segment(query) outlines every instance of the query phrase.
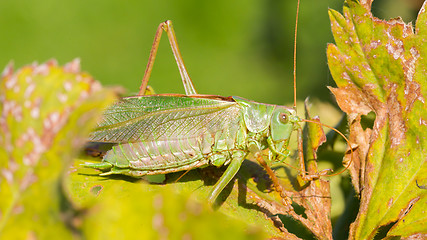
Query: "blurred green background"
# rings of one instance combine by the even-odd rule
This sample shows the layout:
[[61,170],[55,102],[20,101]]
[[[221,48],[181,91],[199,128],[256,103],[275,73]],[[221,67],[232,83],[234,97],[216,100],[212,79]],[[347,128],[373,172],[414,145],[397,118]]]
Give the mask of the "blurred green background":
[[[125,87],[129,94],[137,92],[148,58],[155,31],[159,23],[168,19],[173,21],[179,43],[186,65],[199,93],[228,96],[235,95],[261,102],[277,104],[291,103],[293,98],[292,81],[294,21],[296,9],[296,0],[281,1],[277,0],[235,0],[200,1],[192,0],[123,1],[89,0],[60,1],[54,0],[0,0],[0,65],[4,66],[12,60],[17,68],[34,61],[43,62],[54,57],[62,64],[77,57],[81,59],[82,69],[92,74],[105,85],[120,85]],[[297,64],[298,68],[298,98],[303,99],[308,96],[328,101],[334,101],[326,87],[335,85],[328,71],[325,51],[327,43],[333,42],[327,11],[328,7],[342,11],[343,0],[302,0],[299,23]],[[150,83],[158,93],[184,93],[180,77],[165,34],[162,40]],[[415,10],[408,8],[409,4],[401,0],[388,0],[394,3],[388,6],[376,1],[373,10],[377,9],[380,17],[403,15],[406,21],[410,21]]]

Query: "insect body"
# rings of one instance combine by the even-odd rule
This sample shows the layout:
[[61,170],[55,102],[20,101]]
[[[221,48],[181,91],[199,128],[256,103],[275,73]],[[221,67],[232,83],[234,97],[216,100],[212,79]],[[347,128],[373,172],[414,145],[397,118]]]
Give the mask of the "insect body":
[[109,171],[102,175],[117,174],[122,174],[136,177],[181,171],[209,165],[219,166],[230,164],[222,179],[213,189],[211,198],[213,201],[221,191],[237,172],[242,162],[249,153],[260,154],[262,149],[269,148],[273,151],[268,160],[273,161],[280,157],[278,153],[286,153],[289,138],[299,120],[294,110],[286,107],[258,103],[237,97],[226,98],[217,96],[203,95],[186,96],[172,95],[133,96],[125,98],[108,109],[104,114],[104,119],[92,133],[90,140],[97,142],[114,142],[119,144],[108,151],[102,163],[92,166]]
[[[209,199],[212,203],[236,174],[246,156],[251,153],[266,170],[272,179],[276,189],[282,195],[284,204],[290,204],[290,199],[285,196],[277,178],[266,163],[288,157],[288,144],[292,131],[297,130],[300,150],[299,159],[301,176],[307,180],[318,177],[321,173],[311,176],[306,176],[302,151],[302,130],[299,124],[301,120],[297,117],[294,109],[286,107],[259,103],[251,101],[238,97],[226,97],[197,94],[193,84],[188,75],[178,48],[171,22],[167,21],[160,25],[155,38],[149,61],[140,90],[140,96],[124,98],[105,111],[103,120],[91,134],[90,141],[118,143],[105,156],[102,163],[87,165],[106,171],[101,175],[122,174],[137,177],[147,175],[163,174],[201,167],[209,165],[220,166],[229,164],[226,171],[212,189]],[[145,91],[151,71],[161,34],[163,30],[167,32],[181,75],[187,95],[169,94],[142,96]],[[262,149],[270,149],[267,162],[263,158]]]

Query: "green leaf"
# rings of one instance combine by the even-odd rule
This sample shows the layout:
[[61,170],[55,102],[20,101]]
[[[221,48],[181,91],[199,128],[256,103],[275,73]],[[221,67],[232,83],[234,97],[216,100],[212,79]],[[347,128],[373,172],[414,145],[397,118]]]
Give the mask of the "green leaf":
[[6,67],[1,78],[0,87],[0,165],[1,169],[0,180],[0,235],[5,239],[56,239],[59,235],[63,239],[74,237],[70,230],[67,216],[64,211],[65,203],[61,188],[61,180],[63,172],[84,143],[89,132],[96,122],[102,110],[115,99],[113,93],[102,89],[99,83],[86,73],[80,72],[78,59],[61,67],[53,60],[40,65],[35,64],[23,67],[14,73],[11,65]]
[[230,198],[219,211],[214,211],[206,202],[211,185],[206,186],[197,170],[188,172],[179,182],[173,183],[183,173],[169,174],[168,184],[150,184],[144,180],[121,176],[113,177],[106,177],[98,176],[99,171],[81,166],[91,160],[76,160],[66,181],[66,190],[74,205],[82,209],[89,209],[83,217],[82,233],[89,239],[111,238],[118,239],[128,239],[139,237],[154,239],[164,237],[170,239],[181,239],[187,236],[193,239],[217,239],[221,238],[230,239],[264,239],[267,235],[274,236],[280,236],[280,232],[272,225],[272,221],[264,217],[262,212],[257,211],[255,206],[244,208],[238,206],[238,200],[235,193],[231,193]]
[[[427,114],[425,102],[427,96],[426,71],[427,38],[425,4],[420,11],[414,32],[411,24],[405,24],[400,18],[387,21],[373,17],[370,11],[370,2],[362,4],[354,0],[348,0],[343,10],[344,16],[331,9],[329,13],[336,45],[330,44],[327,51],[330,70],[338,88],[331,88],[341,109],[347,113],[350,127],[350,140],[355,154],[351,157],[349,151],[344,160],[351,163],[350,171],[353,184],[360,197],[360,209],[356,220],[352,225],[350,231],[350,239],[373,239],[379,231],[386,236],[399,236],[406,237],[416,234],[427,233],[427,218],[424,210],[427,209],[427,191],[416,184],[426,184],[427,166]],[[362,116],[374,112],[376,116],[373,126],[367,127],[361,124]]]

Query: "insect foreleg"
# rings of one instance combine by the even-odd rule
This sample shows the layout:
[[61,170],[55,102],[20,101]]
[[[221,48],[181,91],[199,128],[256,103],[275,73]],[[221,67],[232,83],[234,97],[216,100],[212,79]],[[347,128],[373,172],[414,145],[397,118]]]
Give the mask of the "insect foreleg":
[[243,152],[236,152],[233,154],[233,158],[230,163],[226,170],[210,192],[208,200],[210,204],[213,204],[216,199],[218,196],[231,180],[236,174],[240,168],[241,165],[247,154]]
[[262,155],[262,153],[258,142],[252,141],[248,143],[248,148],[249,150],[253,155],[259,163],[260,165],[264,167],[270,177],[272,181],[276,191],[280,194],[282,201],[282,202],[285,206],[289,206],[291,208],[292,201],[291,200],[284,192],[284,191],[278,179],[271,168],[268,165],[265,161]]
[[153,44],[151,49],[149,58],[142,82],[140,88],[138,95],[145,95],[145,93],[152,70],[161,37],[163,30],[167,33],[171,48],[177,64],[179,69],[180,74],[182,79],[186,94],[191,95],[198,94],[191,79],[189,76],[180,52],[171,20],[167,20],[159,25],[158,29],[157,29]]
[[[272,156],[271,156],[269,160],[272,161],[274,161],[272,160],[278,161],[277,156],[280,156],[284,158],[280,161],[284,161],[290,154],[290,151],[287,149],[283,152],[278,151],[276,148],[275,144],[272,139],[270,135],[267,139],[268,147],[270,151]],[[276,159],[275,160],[273,156],[275,156]]]

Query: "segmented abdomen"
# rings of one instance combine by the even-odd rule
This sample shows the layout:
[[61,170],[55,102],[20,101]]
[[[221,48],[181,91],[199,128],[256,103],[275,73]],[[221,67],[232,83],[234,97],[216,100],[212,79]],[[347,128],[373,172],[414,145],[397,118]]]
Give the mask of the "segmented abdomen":
[[[205,135],[193,138],[161,141],[140,142],[124,144],[120,144],[108,152],[104,160],[109,162],[118,167],[129,168],[129,175],[135,176],[140,175],[151,175],[163,173],[175,172],[199,167],[209,165],[213,157],[220,155],[228,159],[231,159],[231,154],[235,151],[241,151],[238,147],[236,142],[219,139],[214,139],[214,137],[209,135]],[[217,149],[221,143],[223,150]],[[233,136],[238,136],[235,132]]]

